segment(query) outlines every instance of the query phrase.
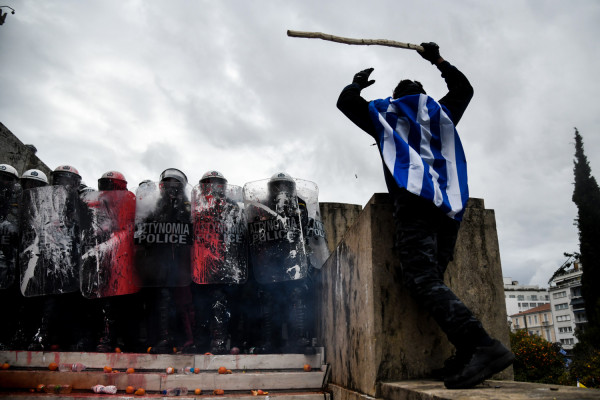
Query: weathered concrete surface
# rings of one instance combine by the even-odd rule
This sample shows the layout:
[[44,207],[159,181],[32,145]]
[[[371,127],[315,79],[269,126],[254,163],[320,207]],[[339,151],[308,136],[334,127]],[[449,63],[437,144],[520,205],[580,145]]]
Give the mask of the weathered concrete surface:
[[362,210],[362,206],[353,204],[337,203],[320,203],[320,209],[321,215],[327,236],[329,251],[333,252],[345,233],[356,221]]
[[568,386],[550,385],[524,382],[504,381],[496,381],[488,380],[472,389],[456,390],[449,390],[445,388],[442,382],[428,381],[407,381],[381,384],[381,397],[387,400],[502,400],[523,400],[527,399],[550,400],[577,400],[600,399],[600,390],[580,388]]
[[31,149],[25,146],[7,127],[0,123],[0,164],[8,164],[14,167],[20,175],[28,169],[38,169],[45,173],[50,180],[50,175],[51,169],[39,159]]
[[[325,358],[331,365],[331,382],[346,389],[370,396],[378,397],[378,382],[421,378],[427,377],[432,369],[440,367],[452,351],[452,347],[434,321],[420,310],[402,286],[398,261],[392,252],[393,238],[392,208],[387,194],[375,194],[359,216],[357,221],[344,235],[342,240],[323,268],[320,290],[321,316],[320,338],[326,353]],[[506,323],[502,276],[493,211],[483,209],[483,200],[470,200],[458,238],[455,261],[449,266],[446,278],[448,284],[482,321],[487,331],[508,345],[508,329]],[[513,374],[509,371],[502,377],[511,378]]]

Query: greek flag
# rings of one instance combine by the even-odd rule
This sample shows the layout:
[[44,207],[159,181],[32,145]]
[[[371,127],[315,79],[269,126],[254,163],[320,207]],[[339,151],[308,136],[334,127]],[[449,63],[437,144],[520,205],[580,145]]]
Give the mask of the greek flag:
[[450,217],[460,221],[469,196],[468,191],[466,161],[461,142],[454,125],[449,116],[449,111],[429,96],[422,94],[416,94],[394,99],[390,98],[371,101],[369,105],[370,114],[380,139],[380,150],[384,163],[394,177],[397,184],[401,187],[432,202]]

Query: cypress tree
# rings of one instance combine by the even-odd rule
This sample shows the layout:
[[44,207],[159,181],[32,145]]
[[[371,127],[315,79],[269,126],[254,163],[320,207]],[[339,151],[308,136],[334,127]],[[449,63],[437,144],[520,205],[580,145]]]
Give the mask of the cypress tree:
[[580,259],[583,268],[582,281],[582,294],[585,304],[588,323],[583,334],[577,335],[581,340],[595,346],[600,346],[600,289],[597,285],[600,285],[600,188],[591,173],[591,169],[584,151],[583,139],[575,127],[574,191],[572,198],[578,209],[578,215],[576,219],[576,225],[579,231],[580,251]]

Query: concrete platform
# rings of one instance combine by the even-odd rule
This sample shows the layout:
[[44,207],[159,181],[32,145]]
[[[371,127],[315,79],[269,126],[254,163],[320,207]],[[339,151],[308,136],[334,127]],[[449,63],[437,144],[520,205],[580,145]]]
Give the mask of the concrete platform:
[[423,380],[413,380],[398,382],[381,383],[381,397],[387,400],[507,400],[523,400],[527,399],[548,400],[577,400],[600,399],[600,390],[563,386],[510,381],[502,381],[488,380],[474,388],[461,390],[449,390],[444,387],[443,382]]

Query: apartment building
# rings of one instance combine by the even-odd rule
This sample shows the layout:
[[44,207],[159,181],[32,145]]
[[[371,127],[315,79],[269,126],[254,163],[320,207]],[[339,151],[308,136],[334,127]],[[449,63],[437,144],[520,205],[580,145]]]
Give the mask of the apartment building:
[[570,265],[566,265],[558,269],[549,282],[550,284],[549,290],[551,307],[554,314],[554,327],[556,340],[561,343],[565,350],[571,350],[577,342],[575,332],[584,328],[587,320],[584,301],[581,295],[581,278],[583,271],[580,265],[576,261]]
[[551,307],[551,304],[547,303],[519,313],[511,315],[511,331],[515,332],[519,330],[524,330],[528,331],[530,335],[535,335],[540,336],[550,342],[556,342],[556,338]]
[[509,322],[511,321],[511,316],[549,303],[550,300],[547,288],[541,288],[537,285],[520,285],[518,281],[514,281],[509,277],[504,277],[504,290],[507,314]]

